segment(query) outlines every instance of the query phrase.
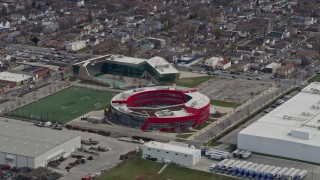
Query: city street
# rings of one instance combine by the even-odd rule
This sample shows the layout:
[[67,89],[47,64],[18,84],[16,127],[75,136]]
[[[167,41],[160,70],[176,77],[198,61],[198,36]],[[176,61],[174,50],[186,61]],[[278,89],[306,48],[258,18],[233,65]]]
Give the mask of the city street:
[[188,138],[190,144],[199,145],[210,140],[218,135],[233,124],[246,117],[255,111],[259,108],[263,106],[267,103],[273,100],[290,88],[286,87],[274,87],[270,89],[269,89],[261,94],[261,95],[255,97],[251,100],[250,100],[245,104],[244,104],[240,107],[232,114],[228,114],[225,119],[223,119],[215,125],[211,125],[210,127],[207,127],[202,130],[199,131],[192,136]]

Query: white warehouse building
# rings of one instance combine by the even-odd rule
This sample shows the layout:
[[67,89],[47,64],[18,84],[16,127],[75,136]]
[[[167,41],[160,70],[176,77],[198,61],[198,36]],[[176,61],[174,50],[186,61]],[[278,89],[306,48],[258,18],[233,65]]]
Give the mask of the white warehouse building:
[[260,153],[284,157],[316,163],[320,163],[320,157],[318,154],[320,151],[320,83],[312,83],[306,87],[298,94],[293,97],[283,104],[267,114],[254,123],[238,133],[238,148]]
[[158,161],[169,161],[169,162],[185,166],[193,166],[200,162],[201,158],[201,150],[199,149],[184,147],[180,145],[151,141],[146,143],[142,146],[143,153],[143,157],[148,158],[157,158]]
[[0,164],[6,165],[10,165],[12,167],[26,167],[35,168],[42,167],[46,166],[48,162],[59,158],[68,156],[78,148],[81,146],[81,140],[80,136],[71,133],[63,132],[46,128],[41,128],[33,126],[20,124],[15,122],[4,121],[1,118],[0,123]]

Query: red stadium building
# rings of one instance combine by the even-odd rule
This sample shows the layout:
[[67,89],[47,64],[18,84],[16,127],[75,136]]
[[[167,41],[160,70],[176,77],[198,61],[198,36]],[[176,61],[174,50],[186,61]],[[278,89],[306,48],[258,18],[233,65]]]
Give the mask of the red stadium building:
[[191,89],[179,87],[171,87],[157,86],[155,87],[150,87],[140,88],[123,92],[113,97],[111,111],[113,121],[117,122],[117,123],[131,127],[138,128],[144,131],[147,130],[159,130],[163,131],[172,130],[178,128],[196,127],[200,123],[204,123],[210,118],[210,99],[206,96],[194,89]]

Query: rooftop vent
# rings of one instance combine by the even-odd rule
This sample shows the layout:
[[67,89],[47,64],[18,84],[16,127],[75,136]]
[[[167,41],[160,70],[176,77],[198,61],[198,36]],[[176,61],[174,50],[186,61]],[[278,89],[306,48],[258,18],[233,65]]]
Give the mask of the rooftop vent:
[[296,138],[303,139],[311,139],[313,135],[311,132],[305,129],[292,129],[291,132],[291,136]]

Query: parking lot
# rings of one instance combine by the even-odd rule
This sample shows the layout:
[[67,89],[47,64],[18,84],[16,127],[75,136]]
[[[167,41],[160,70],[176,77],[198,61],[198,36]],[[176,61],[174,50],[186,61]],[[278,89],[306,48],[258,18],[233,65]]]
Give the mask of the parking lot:
[[[100,156],[93,156],[93,161],[87,160],[85,164],[79,165],[72,168],[68,174],[67,172],[65,176],[60,179],[64,180],[72,180],[81,179],[81,177],[89,173],[91,174],[100,173],[102,169],[108,170],[113,167],[121,161],[119,159],[120,155],[125,154],[130,151],[135,149],[137,147],[141,144],[129,143],[125,142],[117,140],[118,139],[103,136],[91,133],[84,132],[78,131],[74,131],[72,132],[81,135],[81,139],[86,139],[93,138],[91,139],[99,141],[98,146],[105,147],[110,150],[106,152],[100,152],[96,151],[94,152],[99,152]],[[74,152],[87,157],[92,155],[81,152]],[[66,171],[64,168],[68,163],[62,163],[61,167],[60,165],[61,170]],[[68,158],[66,162],[70,162],[76,160],[73,158]],[[87,149],[91,146],[83,145],[83,148]],[[62,131],[70,131],[65,129]],[[91,150],[90,151],[95,151]]]
[[213,78],[206,82],[202,84],[198,87],[199,91],[203,93],[209,97],[210,98],[219,100],[228,101],[239,103],[243,103],[247,101],[252,98],[253,98],[253,95],[257,95],[261,93],[263,91],[270,87],[270,82],[266,82],[253,80],[238,79],[222,77],[213,77]]

